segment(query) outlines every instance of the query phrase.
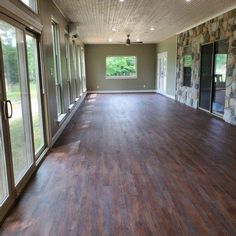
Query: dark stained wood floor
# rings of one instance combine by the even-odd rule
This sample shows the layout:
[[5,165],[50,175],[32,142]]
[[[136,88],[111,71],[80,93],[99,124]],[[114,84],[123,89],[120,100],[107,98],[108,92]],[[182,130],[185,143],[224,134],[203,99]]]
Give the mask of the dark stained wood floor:
[[51,236],[70,235],[112,235],[136,236],[141,235],[183,235],[192,236],[196,235],[229,236],[236,236],[236,128],[204,112],[192,109],[159,95],[151,94],[125,95],[90,95],[80,110],[68,126],[60,140],[42,165],[17,205],[5,222],[0,233],[2,235]]

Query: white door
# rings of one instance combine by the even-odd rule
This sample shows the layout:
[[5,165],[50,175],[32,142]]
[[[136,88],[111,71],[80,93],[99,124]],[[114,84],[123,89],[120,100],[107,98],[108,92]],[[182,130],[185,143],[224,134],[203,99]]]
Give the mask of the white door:
[[157,72],[157,89],[159,93],[161,93],[166,94],[167,86],[167,61],[168,53],[166,52],[162,52],[164,53],[159,53],[158,55]]

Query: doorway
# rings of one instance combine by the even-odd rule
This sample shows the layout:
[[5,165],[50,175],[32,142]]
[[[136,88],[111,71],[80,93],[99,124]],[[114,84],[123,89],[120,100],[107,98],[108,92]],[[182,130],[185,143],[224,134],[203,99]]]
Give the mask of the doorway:
[[210,43],[205,45],[202,45],[201,50],[201,62],[200,85],[200,92],[199,107],[202,109],[212,113],[223,118],[225,105],[226,81],[227,63],[229,42],[226,40],[221,40],[214,43]]
[[168,52],[162,52],[164,53],[159,53],[158,55],[157,72],[158,70],[157,77],[157,91],[161,94],[162,94],[166,95],[167,91],[167,64]]

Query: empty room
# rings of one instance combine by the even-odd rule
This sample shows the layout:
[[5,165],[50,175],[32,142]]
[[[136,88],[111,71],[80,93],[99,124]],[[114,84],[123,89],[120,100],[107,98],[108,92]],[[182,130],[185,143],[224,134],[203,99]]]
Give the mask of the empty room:
[[0,236],[189,236],[236,236],[236,0],[27,0],[0,0]]

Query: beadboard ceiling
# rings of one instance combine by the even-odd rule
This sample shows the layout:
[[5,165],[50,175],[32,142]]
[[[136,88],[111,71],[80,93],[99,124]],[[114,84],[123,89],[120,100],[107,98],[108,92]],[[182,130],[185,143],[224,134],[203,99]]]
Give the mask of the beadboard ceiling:
[[[117,43],[124,42],[127,34],[131,34],[131,40],[135,41],[135,40],[139,39],[145,43],[157,43],[185,29],[209,19],[227,10],[229,10],[236,6],[236,0],[192,0],[191,2],[187,2],[184,0],[124,0],[124,2],[120,2],[119,0],[54,0],[54,1],[58,7],[71,22],[78,22],[80,38],[85,44],[98,44]],[[153,31],[149,30],[152,26],[156,29]],[[111,31],[114,27],[117,31]]]

